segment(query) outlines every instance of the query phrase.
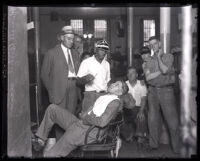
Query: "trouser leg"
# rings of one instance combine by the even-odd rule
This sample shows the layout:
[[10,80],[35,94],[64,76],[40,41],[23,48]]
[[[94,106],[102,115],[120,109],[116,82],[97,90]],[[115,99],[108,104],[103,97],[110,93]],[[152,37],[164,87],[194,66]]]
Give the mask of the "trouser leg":
[[85,133],[88,128],[87,129],[83,129],[79,124],[79,122],[75,122],[68,128],[64,134],[54,146],[48,151],[44,153],[44,157],[64,157],[68,155],[69,153],[80,145],[83,145],[85,136]]
[[136,126],[136,128],[135,135],[138,136],[144,136],[145,132],[147,135],[147,119],[146,112],[144,109],[144,116],[145,116],[144,120],[140,120],[137,118],[137,114],[139,113],[141,107],[136,107],[138,108],[135,108],[134,122]]
[[149,143],[150,147],[154,148],[158,148],[159,140],[159,120],[160,116],[159,101],[157,97],[157,93],[155,88],[151,87],[149,87],[148,92],[148,120],[149,136]]
[[164,119],[165,119],[170,133],[171,139],[171,143],[172,147],[175,152],[178,152],[180,147],[180,139],[179,130],[178,126],[179,122],[176,105],[174,92],[173,88],[164,88],[166,89],[161,89],[159,92],[161,107],[163,113]]
[[[63,99],[61,103],[58,105],[60,106],[65,109],[66,109],[73,114],[74,114],[76,109],[77,103],[77,96],[76,81],[74,80],[68,80],[68,83],[66,91],[66,95]],[[55,129],[56,141],[58,141],[64,133],[64,130],[58,126],[56,125],[55,124]]]
[[50,105],[49,105],[45,112],[45,114],[40,126],[37,131],[36,136],[40,137],[41,139],[46,140],[51,129],[54,124],[55,124],[59,125],[62,129],[66,130],[72,123],[78,121],[78,118],[77,118],[72,114],[65,109],[59,107],[59,106],[52,104]]
[[67,156],[70,152],[76,148],[76,146],[72,143],[71,143],[69,135],[68,135],[66,131],[62,136],[56,143],[49,151],[45,151],[44,153],[44,157],[63,157]]
[[[62,135],[63,135],[65,131],[59,126],[56,124],[55,123],[54,127],[56,139],[56,141],[58,141]],[[58,104],[59,107],[63,109],[67,109],[66,103],[67,101],[67,96],[65,96],[61,102],[62,103]]]
[[75,80],[68,80],[67,96],[66,108],[69,109],[67,110],[73,114],[75,114],[77,106],[77,99],[78,95],[77,91],[76,82]]

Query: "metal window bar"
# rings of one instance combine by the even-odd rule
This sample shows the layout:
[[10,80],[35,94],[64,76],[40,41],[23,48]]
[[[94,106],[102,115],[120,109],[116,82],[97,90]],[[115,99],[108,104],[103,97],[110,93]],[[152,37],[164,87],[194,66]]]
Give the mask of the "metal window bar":
[[152,36],[155,36],[155,20],[143,20],[143,29],[144,35],[143,40],[143,44],[145,47],[148,43],[148,39]]
[[107,21],[105,20],[94,20],[94,37],[97,38],[102,38],[106,39],[107,35]]
[[80,35],[84,34],[83,33],[83,20],[81,19],[72,19],[71,18],[70,23],[73,28],[75,32],[76,33]]

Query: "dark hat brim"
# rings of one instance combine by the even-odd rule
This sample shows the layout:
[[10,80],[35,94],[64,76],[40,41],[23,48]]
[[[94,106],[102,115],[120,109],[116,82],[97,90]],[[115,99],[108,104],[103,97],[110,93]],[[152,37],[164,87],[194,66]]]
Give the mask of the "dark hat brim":
[[104,51],[109,51],[109,49],[104,47],[98,47],[96,48]]

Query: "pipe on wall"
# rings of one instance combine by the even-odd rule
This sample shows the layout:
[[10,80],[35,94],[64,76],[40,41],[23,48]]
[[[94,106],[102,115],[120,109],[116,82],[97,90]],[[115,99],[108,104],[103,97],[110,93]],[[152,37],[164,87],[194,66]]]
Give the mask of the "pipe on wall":
[[132,54],[133,56],[133,7],[128,7],[128,22],[127,20],[128,28],[128,65],[131,66],[132,64],[133,58]]
[[162,46],[162,48],[164,53],[169,53],[170,51],[170,30],[171,14],[171,8],[169,7],[161,7],[160,10],[160,38]]
[[40,65],[39,48],[39,39],[40,41],[39,32],[39,9],[38,7],[34,7],[33,10],[34,14],[34,18],[35,32],[34,31],[35,35],[34,37],[35,42],[35,46],[36,62],[36,84],[35,88],[36,92],[36,110],[37,124],[39,127],[39,109],[41,106],[41,91],[40,74]]

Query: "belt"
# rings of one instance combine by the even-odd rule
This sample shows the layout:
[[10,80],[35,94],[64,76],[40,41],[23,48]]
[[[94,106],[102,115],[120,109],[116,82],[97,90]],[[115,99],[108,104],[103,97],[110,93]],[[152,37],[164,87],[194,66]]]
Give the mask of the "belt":
[[78,78],[74,77],[68,77],[68,80],[76,80]]
[[156,88],[161,88],[170,87],[174,87],[174,84],[169,84],[160,86],[156,86],[148,84],[148,86]]

